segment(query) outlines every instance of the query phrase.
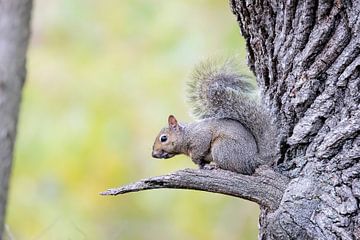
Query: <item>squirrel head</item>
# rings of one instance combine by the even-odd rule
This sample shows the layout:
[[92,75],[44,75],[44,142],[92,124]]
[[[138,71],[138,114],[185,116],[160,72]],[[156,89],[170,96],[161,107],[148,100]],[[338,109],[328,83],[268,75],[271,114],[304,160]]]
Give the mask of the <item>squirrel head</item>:
[[177,121],[175,117],[171,114],[168,118],[168,127],[163,128],[157,136],[154,143],[153,147],[152,156],[155,158],[161,158],[165,159],[170,158],[182,152],[180,152],[182,141],[184,129]]

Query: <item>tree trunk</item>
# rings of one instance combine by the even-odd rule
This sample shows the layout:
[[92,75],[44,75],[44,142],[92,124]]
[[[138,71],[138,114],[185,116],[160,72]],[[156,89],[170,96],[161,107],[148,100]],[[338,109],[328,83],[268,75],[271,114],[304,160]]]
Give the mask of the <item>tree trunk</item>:
[[259,239],[360,239],[360,213],[359,209],[360,195],[360,109],[359,105],[360,71],[360,1],[341,0],[329,1],[289,1],[261,0],[255,1],[231,0],[230,3],[239,23],[241,31],[246,40],[248,53],[248,64],[256,76],[265,100],[278,123],[281,146],[281,159],[277,164],[278,171],[291,179],[285,191],[279,207],[274,211],[262,208],[260,219],[260,228]]
[[29,29],[30,16],[32,5],[32,0],[0,0],[0,240],[3,232],[9,177],[10,176],[14,145],[16,134],[16,130],[22,87],[26,76],[25,61],[30,30]]

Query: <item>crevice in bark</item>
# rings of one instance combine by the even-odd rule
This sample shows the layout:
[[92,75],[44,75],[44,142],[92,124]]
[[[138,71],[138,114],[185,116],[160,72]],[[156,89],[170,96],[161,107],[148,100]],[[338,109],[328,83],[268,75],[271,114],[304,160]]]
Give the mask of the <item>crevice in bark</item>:
[[[359,107],[360,103],[360,39],[360,2],[343,0],[327,1],[266,1],[248,2],[244,11],[244,1],[232,0],[234,12],[243,28],[248,50],[252,49],[252,65],[260,87],[265,88],[263,93],[272,114],[277,120],[279,128],[279,136],[281,157],[276,166],[280,172],[292,179],[284,193],[282,201],[278,209],[271,213],[263,210],[260,219],[260,239],[360,239],[358,202],[360,193],[360,183],[356,183],[360,176],[360,111]],[[271,11],[260,12],[253,9],[259,6],[271,6]],[[276,19],[269,28],[266,21],[255,21],[255,19],[271,19]],[[270,35],[273,39],[273,47],[269,41]],[[245,14],[247,22],[241,22]],[[266,34],[258,29],[267,29]]]

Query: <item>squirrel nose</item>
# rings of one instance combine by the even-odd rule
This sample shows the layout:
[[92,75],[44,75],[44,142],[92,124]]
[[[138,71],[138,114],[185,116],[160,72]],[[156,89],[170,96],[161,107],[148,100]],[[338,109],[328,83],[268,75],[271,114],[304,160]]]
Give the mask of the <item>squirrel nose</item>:
[[162,153],[154,150],[152,152],[152,157],[155,158],[160,158],[161,154]]

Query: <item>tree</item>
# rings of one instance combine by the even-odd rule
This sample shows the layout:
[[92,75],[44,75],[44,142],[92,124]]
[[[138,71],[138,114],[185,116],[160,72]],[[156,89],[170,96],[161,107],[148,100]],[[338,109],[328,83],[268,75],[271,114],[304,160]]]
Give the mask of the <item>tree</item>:
[[248,54],[248,64],[255,75],[265,103],[279,126],[280,157],[273,168],[261,167],[252,177],[220,170],[198,170],[184,169],[168,175],[150,178],[120,188],[110,189],[102,194],[110,195],[156,188],[175,188],[194,189],[220,193],[248,199],[258,203],[261,209],[260,220],[259,239],[360,239],[360,213],[359,209],[360,197],[360,68],[360,2],[343,0],[327,1],[282,1],[261,0],[255,1],[231,0],[230,4],[233,12],[237,18],[241,31],[246,41]]
[[16,129],[22,89],[26,75],[26,70],[25,66],[26,60],[26,53],[28,45],[28,41],[30,32],[30,16],[32,5],[32,0],[0,0],[0,240],[3,232],[9,180],[12,162],[14,145],[16,136]]

